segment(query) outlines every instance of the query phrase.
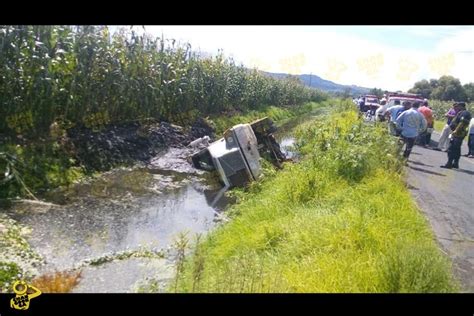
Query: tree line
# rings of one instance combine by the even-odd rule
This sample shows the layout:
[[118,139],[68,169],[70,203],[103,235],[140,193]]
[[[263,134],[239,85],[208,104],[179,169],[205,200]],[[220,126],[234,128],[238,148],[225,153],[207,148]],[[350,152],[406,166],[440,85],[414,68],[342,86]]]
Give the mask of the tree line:
[[[474,101],[474,83],[461,84],[460,80],[452,76],[443,76],[438,79],[432,79],[428,80],[424,79],[415,83],[413,87],[406,92],[411,93],[418,94],[427,99],[431,99],[443,101],[461,101],[470,102]],[[379,88],[374,88],[369,91],[369,94],[375,95],[380,98],[387,92]],[[349,97],[351,93],[347,93],[343,96]]]
[[453,101],[451,100],[471,102],[474,101],[474,83],[461,84],[460,80],[452,76],[443,76],[438,79],[422,80],[415,83],[413,88],[407,91],[410,93],[416,93],[421,95],[425,98],[446,101]]

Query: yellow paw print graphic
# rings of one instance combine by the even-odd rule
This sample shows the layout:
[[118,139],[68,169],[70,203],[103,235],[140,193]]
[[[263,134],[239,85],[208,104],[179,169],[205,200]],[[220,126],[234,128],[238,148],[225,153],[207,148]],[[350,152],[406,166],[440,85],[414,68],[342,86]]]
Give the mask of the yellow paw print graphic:
[[271,64],[262,59],[257,57],[256,57],[249,59],[249,64],[251,68],[255,68],[259,70],[264,70],[269,71],[271,68]]
[[336,59],[329,59],[327,63],[327,70],[324,75],[327,79],[336,81],[339,80],[343,72],[345,72],[348,68],[345,63],[342,62]]
[[429,64],[432,71],[436,73],[440,76],[449,74],[450,71],[454,65],[455,61],[454,55],[452,53],[448,53],[450,54],[447,54],[436,57],[430,59]]
[[285,58],[280,59],[279,62],[283,72],[291,74],[301,74],[302,68],[306,63],[306,59],[305,55],[303,53],[296,55]]
[[418,64],[412,61],[407,58],[403,58],[399,60],[399,67],[398,71],[396,75],[397,79],[401,81],[405,81],[409,80],[412,76],[419,68]]
[[368,76],[372,78],[376,78],[379,74],[380,70],[384,63],[384,57],[382,53],[376,55],[370,56],[363,58],[359,58],[357,62],[359,69],[359,71],[363,72]]

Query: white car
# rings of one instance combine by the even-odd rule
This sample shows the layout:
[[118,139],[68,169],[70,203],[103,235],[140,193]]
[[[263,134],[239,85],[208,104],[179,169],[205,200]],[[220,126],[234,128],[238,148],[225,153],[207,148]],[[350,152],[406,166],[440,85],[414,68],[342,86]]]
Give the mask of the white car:
[[424,99],[417,97],[401,97],[397,96],[395,97],[389,98],[387,103],[383,106],[380,107],[376,112],[376,118],[381,119],[379,118],[384,117],[388,109],[393,106],[403,104],[403,102],[407,101],[411,103],[418,102],[422,103]]

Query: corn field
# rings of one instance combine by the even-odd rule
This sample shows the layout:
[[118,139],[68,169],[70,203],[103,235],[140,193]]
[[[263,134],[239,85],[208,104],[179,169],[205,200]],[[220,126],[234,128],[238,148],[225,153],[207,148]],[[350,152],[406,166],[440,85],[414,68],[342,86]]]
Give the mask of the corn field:
[[147,118],[154,118],[182,124],[199,116],[238,110],[243,111],[262,105],[288,106],[310,101],[319,101],[325,97],[318,91],[306,88],[296,79],[279,80],[267,77],[256,70],[249,70],[223,55],[222,51],[214,57],[204,57],[192,50],[190,44],[177,44],[175,40],[142,35],[125,28],[111,35],[107,26],[0,26],[0,118],[0,134],[40,137],[49,133],[53,123],[67,129],[72,126],[93,127]]
[[448,101],[434,100],[430,100],[429,103],[430,107],[432,108],[434,117],[438,120],[445,120],[445,115],[453,105],[454,101]]

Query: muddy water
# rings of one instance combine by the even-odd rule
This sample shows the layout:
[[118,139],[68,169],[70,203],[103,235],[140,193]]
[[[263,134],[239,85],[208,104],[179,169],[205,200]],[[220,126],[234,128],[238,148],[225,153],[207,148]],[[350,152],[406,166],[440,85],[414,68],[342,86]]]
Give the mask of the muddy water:
[[281,151],[289,158],[296,160],[299,158],[297,152],[297,150],[294,146],[295,142],[294,129],[299,125],[312,120],[321,115],[322,111],[317,111],[312,114],[290,119],[283,121],[278,124],[278,130],[275,134],[275,138],[280,145]]
[[[11,217],[32,229],[30,244],[45,260],[41,273],[76,269],[81,271],[81,279],[79,285],[74,288],[73,292],[92,292],[115,293],[135,292],[150,279],[157,281],[164,287],[174,274],[174,267],[169,250],[180,233],[186,233],[191,240],[194,235],[205,233],[214,227],[219,213],[223,211],[228,203],[225,196],[221,197],[221,184],[208,173],[196,170],[190,164],[186,158],[194,151],[184,148],[171,148],[144,166],[125,169],[116,169],[86,183],[78,184],[64,191],[51,194],[49,199],[59,204],[52,205],[17,204],[8,211]],[[281,145],[282,150],[290,157],[294,157],[293,142],[294,138],[290,131],[304,120],[293,119],[282,124],[276,136]],[[104,261],[92,266],[90,262],[112,257],[121,253],[137,251],[162,252],[163,256],[130,257]]]
[[[118,169],[104,174],[98,179],[75,186],[69,190],[54,194],[51,198],[67,204],[47,206],[26,204],[18,204],[9,210],[9,215],[22,224],[30,226],[32,231],[29,241],[32,246],[47,261],[40,272],[63,271],[81,267],[81,281],[74,292],[128,292],[135,291],[138,284],[151,277],[158,279],[169,279],[172,275],[170,258],[132,258],[121,260],[116,260],[95,266],[84,264],[84,262],[126,251],[144,250],[156,252],[170,247],[179,233],[187,233],[190,238],[199,233],[205,233],[215,225],[216,213],[224,209],[227,202],[224,197],[216,201],[216,197],[221,185],[207,174],[198,172],[190,167],[188,162],[178,157],[185,157],[190,153],[183,149],[171,148],[168,152],[152,161],[149,166],[130,169]],[[166,159],[171,154],[174,159]]]

